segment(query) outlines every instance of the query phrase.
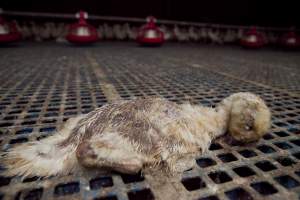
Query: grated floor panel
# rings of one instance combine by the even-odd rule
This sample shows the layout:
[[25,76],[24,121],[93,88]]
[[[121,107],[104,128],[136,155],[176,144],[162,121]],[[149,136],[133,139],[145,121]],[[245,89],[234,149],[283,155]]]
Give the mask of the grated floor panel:
[[190,44],[169,44],[159,48],[146,48],[138,47],[132,43],[106,43],[84,48],[58,44],[46,43],[37,44],[33,43],[22,44],[15,48],[0,48],[0,146],[2,151],[21,143],[37,140],[55,134],[55,130],[67,119],[81,113],[86,113],[117,98],[129,99],[146,96],[160,96],[179,103],[187,101],[208,106],[213,106],[225,97],[234,92],[250,91],[261,95],[272,109],[273,121],[271,130],[259,143],[252,146],[231,146],[223,142],[212,144],[208,153],[197,159],[197,166],[178,177],[153,176],[147,175],[101,174],[94,172],[83,174],[71,174],[67,176],[46,178],[34,177],[22,180],[18,177],[0,177],[0,199],[96,199],[107,200],[198,199],[205,200],[228,199],[300,199],[300,102],[299,71],[300,57],[298,52],[283,52],[265,49],[257,51],[249,51],[235,47],[205,46]]

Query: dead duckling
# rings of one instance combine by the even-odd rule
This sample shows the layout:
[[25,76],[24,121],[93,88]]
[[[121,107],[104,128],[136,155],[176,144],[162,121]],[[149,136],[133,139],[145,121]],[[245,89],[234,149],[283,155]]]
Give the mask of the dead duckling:
[[135,173],[141,170],[158,167],[172,173],[181,172],[195,166],[195,156],[204,153],[208,148],[212,140],[223,135],[227,132],[236,140],[243,143],[257,141],[267,132],[270,126],[271,114],[264,101],[259,97],[250,93],[235,93],[218,104],[216,108],[205,107],[197,105],[183,104],[179,105],[161,98],[151,98],[122,101],[106,105],[91,112],[68,120],[56,134],[40,141],[29,142],[15,147],[2,154],[0,162],[6,169],[3,175],[10,176],[17,175],[25,177],[30,176],[40,176],[63,175],[80,170],[91,168],[114,170],[124,173]]

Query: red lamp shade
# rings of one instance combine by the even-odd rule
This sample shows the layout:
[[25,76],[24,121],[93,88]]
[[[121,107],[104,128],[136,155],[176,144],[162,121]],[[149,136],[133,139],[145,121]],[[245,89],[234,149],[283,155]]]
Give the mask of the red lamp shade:
[[241,44],[243,47],[250,48],[259,48],[265,45],[266,42],[264,37],[262,33],[258,32],[255,27],[252,28],[246,32],[241,40]]
[[88,17],[86,12],[81,11],[75,16],[80,19],[79,20],[78,23],[73,23],[75,24],[70,25],[68,33],[66,37],[67,40],[72,43],[79,44],[90,44],[95,42],[99,39],[96,28],[86,22],[86,20]]
[[153,45],[158,46],[163,44],[164,40],[164,33],[155,25],[156,20],[154,17],[150,16],[151,17],[147,17],[147,23],[138,30],[137,41],[139,44],[144,45]]
[[14,23],[10,23],[6,22],[0,15],[0,43],[2,44],[16,42],[20,40],[21,40],[21,34],[17,29]]
[[294,49],[300,46],[300,39],[294,31],[291,31],[281,36],[280,40],[280,44],[284,47],[292,49]]

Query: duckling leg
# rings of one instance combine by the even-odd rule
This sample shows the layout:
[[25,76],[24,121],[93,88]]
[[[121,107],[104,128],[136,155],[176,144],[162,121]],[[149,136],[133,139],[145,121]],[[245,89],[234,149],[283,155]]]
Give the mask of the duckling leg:
[[166,159],[167,165],[168,167],[171,172],[180,173],[190,169],[194,167],[196,163],[195,160],[195,158],[191,155],[184,155],[184,156],[177,158],[171,158],[167,160]]
[[176,172],[183,172],[192,168],[195,166],[195,162],[196,163],[194,158],[184,158],[177,160],[177,161],[174,167]]
[[118,172],[131,174],[139,172],[142,169],[143,165],[142,159],[140,157],[136,152],[128,151],[124,148],[114,146],[110,143],[106,143],[102,141],[88,141],[80,144],[76,151],[76,155],[79,162],[81,164],[85,167],[92,168],[99,168],[118,171]]

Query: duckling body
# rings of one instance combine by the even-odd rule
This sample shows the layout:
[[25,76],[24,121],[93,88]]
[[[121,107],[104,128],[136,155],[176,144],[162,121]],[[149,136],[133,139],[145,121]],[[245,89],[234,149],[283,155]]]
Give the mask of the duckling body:
[[[197,105],[183,104],[179,105],[161,98],[138,99],[108,104],[89,113],[69,120],[58,133],[41,141],[24,144],[14,148],[2,156],[3,162],[8,169],[6,173],[10,175],[18,175],[29,176],[33,175],[46,176],[69,173],[84,168],[94,168],[114,170],[125,173],[135,173],[144,169],[160,166],[168,172],[182,172],[194,166],[196,156],[205,152],[213,139],[222,135],[230,128],[237,135],[236,139],[249,141],[253,138],[243,137],[241,132],[236,133],[241,125],[247,125],[247,131],[256,125],[255,116],[263,123],[267,122],[266,126],[260,126],[253,136],[255,140],[263,135],[269,127],[270,114],[262,99],[250,93],[238,93],[225,99],[215,109]],[[229,118],[233,109],[233,118],[237,117],[238,108],[242,112],[248,104],[253,109],[259,113],[251,113],[250,117],[242,118],[250,121],[245,122]],[[251,102],[247,104],[236,103],[238,107],[233,106],[235,101],[239,101],[239,96],[242,101]],[[238,127],[229,123],[234,120]]]
[[[174,165],[177,159],[183,158],[188,154],[193,154],[207,149],[211,139],[211,134],[218,132],[222,123],[218,124],[218,120],[207,120],[209,115],[212,118],[217,117],[215,112],[209,109],[202,107],[194,107],[189,104],[178,105],[163,99],[153,98],[149,99],[141,99],[126,101],[108,105],[90,114],[81,123],[85,130],[91,134],[84,134],[84,138],[77,150],[77,157],[82,164],[88,166],[100,166],[113,167],[117,165],[125,165],[121,168],[117,167],[119,171],[130,173],[137,172],[145,166],[152,166],[163,162],[167,163],[169,170],[174,171],[183,171]],[[110,166],[110,163],[101,163],[101,161],[109,157],[108,152],[114,152],[117,157],[113,162],[111,157],[110,161],[115,163]],[[93,160],[92,157],[98,157]]]

